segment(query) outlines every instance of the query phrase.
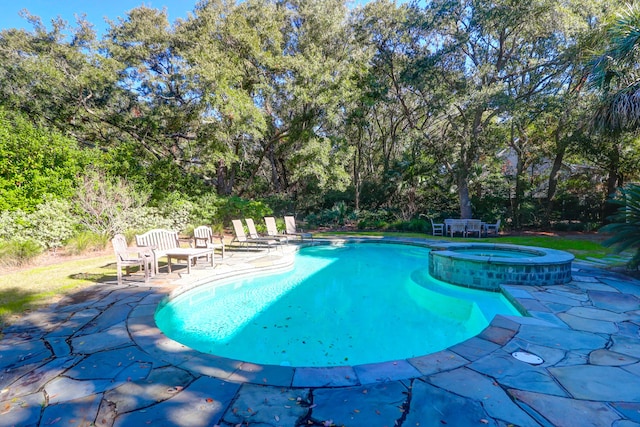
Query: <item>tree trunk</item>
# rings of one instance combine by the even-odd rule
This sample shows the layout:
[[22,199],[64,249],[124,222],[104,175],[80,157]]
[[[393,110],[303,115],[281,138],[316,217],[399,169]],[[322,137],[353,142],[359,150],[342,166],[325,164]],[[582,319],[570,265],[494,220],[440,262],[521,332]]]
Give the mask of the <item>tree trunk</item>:
[[276,193],[279,193],[282,189],[281,181],[279,175],[277,165],[275,158],[273,145],[271,145],[268,150],[268,158],[270,163],[271,169],[271,176],[273,188]]
[[548,179],[548,187],[545,210],[545,223],[549,224],[553,205],[553,201],[557,190],[557,180],[558,174],[562,166],[563,159],[566,151],[566,143],[562,142],[556,137],[556,154]]
[[216,189],[218,194],[221,195],[227,194],[225,192],[226,187],[225,180],[226,171],[226,167],[222,159],[218,161],[218,164],[216,178]]
[[235,177],[235,171],[231,170],[226,166],[225,162],[221,158],[218,162],[216,181],[216,189],[218,194],[227,196],[231,195],[233,188]]
[[619,170],[620,162],[620,153],[617,145],[614,145],[613,150],[609,158],[607,185],[606,191],[607,191],[605,203],[603,204],[602,219],[604,223],[608,222],[608,218],[615,213],[618,207],[616,204],[610,202],[611,198],[615,196],[618,186],[622,184],[622,177]]
[[460,158],[458,162],[457,179],[461,218],[464,219],[471,219],[473,215],[469,189],[469,177],[470,171],[477,160],[479,148],[479,138],[482,126],[482,119],[485,108],[477,108],[474,113],[473,122],[471,126],[471,132],[470,139],[466,147],[463,141],[460,152]]
[[360,208],[360,179],[359,166],[360,162],[359,161],[360,151],[358,148],[354,157],[354,172],[353,176],[354,194],[354,207],[357,212]]
[[516,174],[516,182],[514,198],[512,206],[513,210],[513,216],[516,228],[519,229],[522,227],[522,214],[521,210],[522,200],[524,196],[524,181],[523,176],[524,174],[525,164],[523,156],[519,150],[516,150],[517,155]]
[[458,178],[458,193],[460,205],[460,213],[462,219],[472,219],[472,209],[470,195],[469,196],[468,177],[466,171],[463,173],[459,173]]

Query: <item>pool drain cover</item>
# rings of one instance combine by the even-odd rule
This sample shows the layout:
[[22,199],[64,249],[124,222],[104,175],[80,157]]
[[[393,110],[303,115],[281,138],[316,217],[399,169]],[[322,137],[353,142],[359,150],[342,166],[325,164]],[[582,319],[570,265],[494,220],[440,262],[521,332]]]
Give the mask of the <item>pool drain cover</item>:
[[512,356],[518,360],[534,365],[538,365],[543,363],[544,361],[543,359],[536,355],[531,353],[521,351],[517,351],[512,353]]

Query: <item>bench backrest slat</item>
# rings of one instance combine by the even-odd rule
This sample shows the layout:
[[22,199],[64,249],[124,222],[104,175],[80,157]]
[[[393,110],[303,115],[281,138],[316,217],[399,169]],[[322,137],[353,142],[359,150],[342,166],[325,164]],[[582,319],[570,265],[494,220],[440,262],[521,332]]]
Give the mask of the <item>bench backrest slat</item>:
[[177,232],[161,229],[153,229],[141,235],[136,235],[136,244],[139,246],[151,246],[158,250],[163,251],[177,248],[180,246]]

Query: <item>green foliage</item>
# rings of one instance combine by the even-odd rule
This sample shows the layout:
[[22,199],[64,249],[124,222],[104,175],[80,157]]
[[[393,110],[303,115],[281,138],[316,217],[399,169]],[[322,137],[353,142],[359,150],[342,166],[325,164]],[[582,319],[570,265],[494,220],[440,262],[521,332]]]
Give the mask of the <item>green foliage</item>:
[[390,212],[383,209],[374,211],[370,211],[362,210],[357,213],[358,217],[358,221],[357,225],[358,229],[365,230],[384,230],[389,227],[389,223],[395,220],[394,215]]
[[42,253],[43,249],[39,243],[30,239],[18,240],[0,241],[0,265],[9,266],[7,267],[24,265]]
[[161,211],[155,207],[144,206],[129,209],[123,212],[123,216],[119,217],[119,221],[116,225],[116,229],[128,236],[132,236],[136,234],[142,233],[154,228],[173,229],[174,221],[170,218],[165,217]]
[[599,227],[598,223],[585,222],[579,221],[571,221],[565,220],[552,223],[551,227],[554,231],[577,232],[589,232],[597,230]]
[[26,214],[20,209],[13,211],[0,211],[0,240],[4,240],[9,241],[9,240],[18,239],[23,235],[23,231],[27,225],[25,220]]
[[406,220],[399,219],[398,215],[383,209],[375,211],[349,211],[344,203],[337,203],[333,208],[324,210],[317,214],[311,214],[305,217],[305,221],[310,226],[314,228],[321,227],[326,227],[334,229],[338,229],[345,225],[353,224],[357,224],[357,228],[361,230],[390,230],[419,233],[426,233],[431,231],[431,225],[429,221],[421,218]]
[[430,234],[432,230],[431,223],[423,219],[414,219],[407,221],[398,221],[390,226],[395,230],[407,232],[422,233],[426,233]]
[[217,215],[217,222],[225,224],[230,224],[232,219],[252,218],[257,219],[271,215],[273,211],[265,203],[260,201],[248,200],[233,196],[228,198],[222,198],[221,197]]
[[306,222],[315,226],[322,226],[337,227],[345,225],[350,220],[350,214],[347,206],[342,200],[334,205],[331,209],[326,209],[317,214],[308,215],[305,219]]
[[604,246],[612,247],[617,254],[627,250],[636,251],[628,267],[637,269],[640,264],[640,185],[628,185],[627,187],[620,189],[620,193],[614,201],[619,207],[615,215],[611,218],[612,223],[608,224],[601,228],[601,232],[611,233],[611,237],[603,242]]
[[168,228],[180,232],[184,231],[192,221],[192,213],[194,209],[194,203],[189,200],[177,192],[175,192],[166,196],[160,205],[158,206],[159,214],[168,221]]
[[289,212],[297,212],[295,201],[288,195],[284,194],[273,194],[261,198],[262,201],[271,208],[274,214],[281,216]]
[[[157,226],[179,229],[202,223],[217,227],[235,217],[294,212],[314,223],[337,227],[358,220],[364,228],[404,227],[421,214],[433,217],[456,217],[463,213],[493,221],[511,212],[510,224],[529,226],[572,219],[589,224],[600,219],[603,174],[633,182],[640,175],[638,142],[616,141],[618,150],[605,150],[611,140],[591,151],[574,149],[579,138],[595,146],[583,123],[590,112],[595,91],[584,84],[584,52],[590,49],[609,52],[616,45],[627,50],[636,42],[591,39],[592,29],[620,7],[601,0],[583,1],[490,2],[433,0],[424,5],[378,1],[351,10],[343,0],[280,2],[261,0],[239,1],[200,1],[188,18],[170,23],[166,12],[144,6],[127,11],[98,43],[87,21],[73,29],[58,21],[49,29],[33,16],[34,30],[0,31],[0,104],[8,111],[21,111],[26,120],[4,111],[0,120],[0,211],[19,210],[29,213],[49,195],[68,201],[78,187],[75,210],[81,228],[101,234]],[[591,179],[566,198],[561,187],[555,194],[554,172],[567,184],[567,170],[548,172],[548,165],[587,164]],[[618,88],[637,78],[632,56],[608,55],[624,67],[613,67]],[[15,220],[8,226],[19,233],[24,224]],[[547,179],[550,200],[540,201]],[[388,209],[389,217],[364,214]],[[506,170],[516,156],[517,172]],[[44,123],[56,131],[31,126]],[[79,144],[60,135],[73,136]],[[104,172],[96,177],[93,168]]]
[[206,190],[204,183],[196,175],[187,173],[177,164],[169,159],[163,159],[154,161],[145,168],[147,182],[147,186],[151,188],[150,199],[156,203],[160,203],[168,196],[177,192],[187,196],[191,196],[200,194]]
[[49,196],[68,199],[73,195],[76,177],[85,161],[85,156],[74,140],[65,137],[54,131],[32,125],[22,116],[0,109],[0,211],[21,209],[26,212],[32,211]]
[[637,95],[640,88],[638,81],[638,49],[640,38],[640,6],[631,2],[626,4],[624,8],[604,29],[603,34],[595,33],[602,37],[601,44],[604,50],[593,57],[590,63],[591,72],[589,76],[591,81],[603,93],[602,102],[595,115],[594,123],[599,129],[613,132],[618,134],[627,130],[637,130],[640,125],[640,118],[638,111]]
[[146,194],[153,185],[149,182],[153,175],[148,174],[149,170],[146,165],[149,163],[149,154],[138,145],[129,140],[123,140],[119,144],[101,152],[96,158],[93,163],[95,169],[104,171],[107,176],[116,177],[120,177],[124,179],[135,188],[144,189]]
[[36,210],[28,214],[25,219],[26,225],[24,232],[26,238],[34,240],[48,249],[54,249],[63,246],[66,240],[73,235],[76,222],[71,213],[71,205],[68,201],[58,200],[51,200],[37,206]]
[[103,234],[99,234],[91,231],[83,231],[76,234],[67,241],[64,248],[71,254],[77,255],[94,251],[100,251],[104,250],[109,242],[109,236]]
[[354,211],[343,201],[338,201],[329,209],[324,209],[316,213],[307,214],[304,219],[308,226],[315,228],[320,227],[328,227],[333,228],[342,227],[356,222],[358,218],[358,213]]
[[220,198],[214,192],[209,192],[195,198],[194,198],[192,211],[191,212],[191,223],[196,226],[201,225],[210,225],[215,224],[218,220],[218,213],[221,202]]
[[77,222],[70,212],[70,202],[62,200],[52,199],[38,205],[33,212],[24,212],[20,210],[12,211],[7,211],[0,213],[0,239],[8,241],[13,240],[19,242],[28,241],[34,241],[42,247],[48,249],[61,247],[67,239],[73,235]]

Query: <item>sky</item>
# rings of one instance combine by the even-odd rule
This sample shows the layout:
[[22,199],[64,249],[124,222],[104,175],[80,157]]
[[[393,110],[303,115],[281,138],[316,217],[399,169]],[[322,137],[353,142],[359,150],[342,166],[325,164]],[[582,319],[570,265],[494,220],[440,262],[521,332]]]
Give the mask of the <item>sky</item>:
[[124,18],[128,11],[142,5],[153,8],[162,9],[166,7],[171,23],[178,18],[186,18],[189,12],[193,10],[197,0],[0,0],[0,30],[11,28],[22,28],[30,31],[34,28],[23,18],[19,17],[19,12],[24,9],[28,10],[31,14],[40,17],[47,28],[51,29],[51,21],[59,16],[74,27],[76,22],[75,15],[86,14],[86,19],[93,24],[99,35],[103,34],[108,26],[105,21],[105,17],[117,22],[118,17]]
[[[198,0],[0,0],[0,30],[11,28],[22,28],[30,31],[34,28],[23,18],[19,17],[19,12],[24,9],[28,10],[31,14],[40,17],[44,25],[50,30],[52,20],[60,17],[74,27],[76,22],[75,15],[86,14],[86,19],[93,24],[98,36],[103,35],[108,26],[105,21],[105,16],[116,23],[118,17],[124,18],[129,10],[142,5],[153,8],[160,9],[167,8],[170,23],[179,18],[186,18],[193,9]],[[366,0],[357,0],[353,3],[357,4],[366,2]]]

